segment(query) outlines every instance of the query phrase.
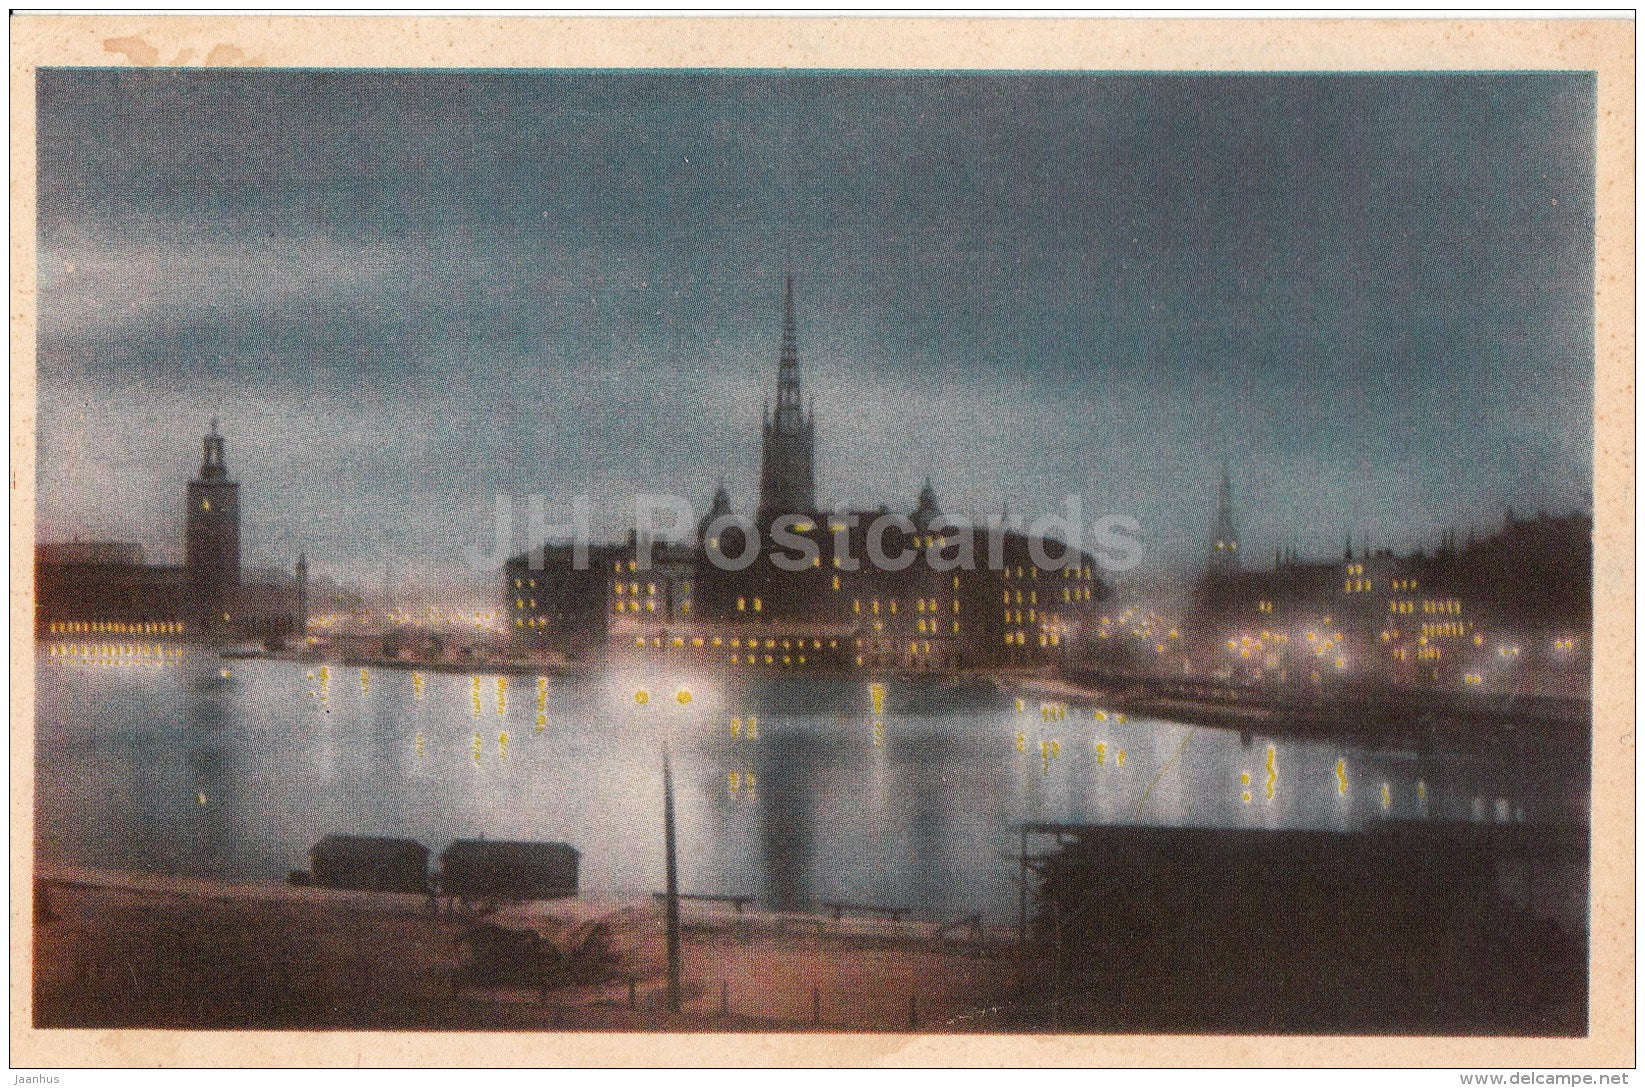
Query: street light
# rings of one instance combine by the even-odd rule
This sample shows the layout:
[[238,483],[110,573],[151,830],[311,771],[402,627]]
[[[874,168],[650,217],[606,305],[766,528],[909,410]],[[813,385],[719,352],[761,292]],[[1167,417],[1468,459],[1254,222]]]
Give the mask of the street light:
[[[681,961],[679,903],[674,802],[668,727],[665,722],[663,758],[664,813],[666,889],[665,902],[665,926],[667,957],[666,1003],[670,1011],[678,1012],[681,1007]],[[676,700],[682,708],[690,704],[692,696],[688,689],[682,688],[676,693]],[[645,689],[638,689],[634,696],[637,706],[644,707],[650,703],[650,695]]]

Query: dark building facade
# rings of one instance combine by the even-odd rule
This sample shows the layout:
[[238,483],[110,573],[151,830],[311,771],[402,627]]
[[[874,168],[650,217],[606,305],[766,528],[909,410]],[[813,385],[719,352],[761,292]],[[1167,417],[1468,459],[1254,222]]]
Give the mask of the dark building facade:
[[1055,540],[1038,540],[998,524],[964,525],[945,518],[929,478],[910,511],[821,509],[815,500],[815,416],[806,407],[799,373],[793,282],[785,282],[775,413],[768,406],[762,422],[760,497],[754,516],[736,514],[722,484],[698,527],[698,540],[657,545],[648,564],[636,540],[590,548],[580,569],[572,546],[551,544],[507,563],[505,589],[517,645],[579,657],[597,653],[679,655],[691,661],[733,667],[947,670],[977,667],[1038,667],[1058,661],[1082,638],[1106,592],[1091,555]]

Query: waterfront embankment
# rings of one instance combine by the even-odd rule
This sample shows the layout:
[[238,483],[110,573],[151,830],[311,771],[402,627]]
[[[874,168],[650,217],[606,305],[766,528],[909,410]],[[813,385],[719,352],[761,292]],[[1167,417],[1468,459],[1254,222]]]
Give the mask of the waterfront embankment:
[[[36,884],[34,1023],[42,1027],[523,1029],[544,1030],[974,1031],[1000,1028],[1017,975],[1013,934],[931,920],[792,914],[688,902],[684,908],[682,1009],[666,1009],[663,912],[653,899],[577,899],[512,905],[476,918],[433,911],[423,896],[214,881],[56,867],[42,870]],[[529,933],[546,945],[601,945],[602,978],[547,987],[484,977],[475,943]]]

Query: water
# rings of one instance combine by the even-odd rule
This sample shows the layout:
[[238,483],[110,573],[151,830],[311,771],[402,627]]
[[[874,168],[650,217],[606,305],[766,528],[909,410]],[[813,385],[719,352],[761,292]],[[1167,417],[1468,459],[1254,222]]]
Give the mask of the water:
[[1583,807],[1554,772],[1522,756],[1448,757],[1264,737],[1143,719],[1098,721],[1090,705],[1046,712],[1038,695],[954,700],[905,680],[886,679],[880,741],[866,681],[774,678],[737,688],[734,677],[613,671],[548,681],[541,729],[536,677],[422,673],[382,670],[255,660],[225,661],[203,648],[184,648],[166,664],[70,664],[42,649],[37,675],[37,851],[42,861],[227,879],[278,880],[307,864],[306,850],[326,833],[406,836],[438,851],[459,836],[567,841],[582,851],[582,890],[593,895],[639,895],[662,888],[661,778],[664,745],[671,751],[676,787],[683,892],[751,895],[770,907],[805,908],[830,900],[910,907],[930,918],[980,913],[1000,923],[1016,917],[1016,824],[1023,820],[1353,829],[1391,818],[1548,820]]

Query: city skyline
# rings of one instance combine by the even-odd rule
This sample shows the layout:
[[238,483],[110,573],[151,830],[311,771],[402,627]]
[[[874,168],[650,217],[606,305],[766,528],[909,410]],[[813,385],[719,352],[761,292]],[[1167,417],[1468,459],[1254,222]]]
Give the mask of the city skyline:
[[[494,496],[593,497],[596,537],[620,535],[637,491],[684,494],[702,511],[722,476],[738,511],[754,509],[760,404],[775,393],[782,272],[796,272],[799,368],[817,404],[817,492],[820,505],[909,508],[926,475],[952,515],[1050,512],[1073,493],[1093,512],[1137,516],[1150,567],[1204,562],[1222,461],[1229,461],[1242,553],[1256,566],[1281,545],[1329,558],[1351,532],[1357,545],[1430,549],[1444,530],[1499,525],[1503,507],[1561,512],[1591,502],[1592,82],[1587,76],[1227,77],[236,73],[203,81],[182,73],[86,72],[41,74],[39,535],[132,538],[161,559],[174,552],[175,492],[206,417],[223,416],[231,472],[246,485],[247,563],[276,567],[305,549],[317,568],[368,576],[387,557],[460,571],[463,544],[488,545]],[[1333,174],[1333,147],[1353,164]]]

